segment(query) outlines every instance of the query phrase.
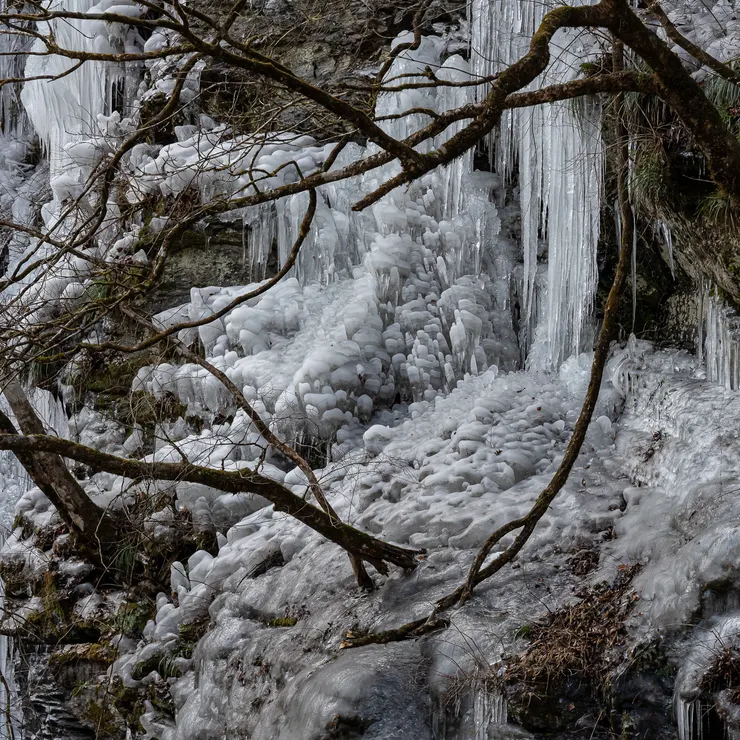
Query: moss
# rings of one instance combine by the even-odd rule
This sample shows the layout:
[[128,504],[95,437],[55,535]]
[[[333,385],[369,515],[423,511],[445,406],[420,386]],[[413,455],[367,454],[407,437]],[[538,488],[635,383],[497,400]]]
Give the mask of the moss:
[[174,717],[174,704],[170,690],[169,684],[165,681],[156,681],[148,685],[146,691],[146,699],[158,710],[165,715],[169,715],[170,717]]
[[667,654],[663,645],[659,642],[652,642],[639,646],[633,650],[630,656],[630,670],[635,673],[654,673],[663,678],[674,678],[677,671],[676,665],[672,662]]
[[81,717],[85,720],[94,728],[96,740],[105,740],[109,738],[121,738],[121,730],[120,721],[117,714],[106,700],[89,699]]
[[179,659],[184,658],[189,660],[192,655],[194,644],[178,643],[168,649],[172,652],[165,653],[161,652],[157,652],[145,660],[136,663],[131,672],[131,677],[135,680],[141,680],[155,672],[164,679],[173,678],[179,678],[182,674],[182,669],[179,663]]
[[123,423],[131,426],[137,424],[144,428],[149,428],[153,429],[154,425],[163,421],[173,421],[187,413],[187,406],[183,404],[171,393],[165,393],[162,398],[158,399],[143,390],[128,394],[117,403],[114,408],[116,418]]
[[218,545],[215,531],[202,529],[195,532],[195,541],[196,549],[208,552],[214,556],[218,554]]
[[49,659],[49,663],[52,668],[59,668],[68,665],[86,662],[102,663],[108,665],[114,662],[117,656],[117,650],[111,646],[109,642],[99,642],[95,643],[86,643],[70,645],[66,645],[52,652]]
[[164,659],[164,654],[160,651],[156,651],[145,660],[137,662],[134,666],[131,672],[131,677],[135,680],[141,680],[154,671],[158,671],[160,665]]
[[298,623],[298,618],[285,616],[287,617],[278,617],[270,619],[265,622],[266,626],[271,627],[291,627]]
[[60,602],[58,592],[55,581],[54,574],[50,572],[46,572],[43,576],[41,598],[43,607],[41,611],[34,614],[29,621],[35,621],[36,625],[41,629],[43,634],[50,636],[59,637],[63,633],[66,622],[65,614]]
[[153,618],[156,610],[153,602],[149,600],[144,600],[135,602],[124,602],[116,613],[114,620],[114,629],[127,637],[136,638],[141,637],[144,629],[149,620]]
[[108,395],[127,395],[130,391],[132,382],[141,368],[152,363],[152,356],[148,353],[141,353],[124,357],[106,357],[102,361],[85,369],[85,374],[78,380],[84,390],[95,393],[104,393]]
[[200,640],[206,632],[210,623],[210,616],[205,616],[197,620],[180,625],[178,632],[178,638],[180,642],[194,644]]
[[107,697],[110,703],[122,717],[128,727],[137,732],[141,729],[140,727],[139,718],[145,710],[144,701],[146,697],[144,691],[137,689],[125,686],[120,676],[113,676],[106,687]]
[[178,640],[169,645],[166,652],[159,651],[151,655],[147,660],[137,663],[134,667],[131,674],[133,679],[140,680],[155,671],[164,679],[182,676],[182,669],[180,663],[181,659],[190,660],[198,641],[205,632],[210,620],[206,617],[192,623],[181,625],[178,634]]
[[602,71],[599,65],[589,62],[585,62],[580,65],[580,69],[582,73],[586,76],[592,76],[597,74]]

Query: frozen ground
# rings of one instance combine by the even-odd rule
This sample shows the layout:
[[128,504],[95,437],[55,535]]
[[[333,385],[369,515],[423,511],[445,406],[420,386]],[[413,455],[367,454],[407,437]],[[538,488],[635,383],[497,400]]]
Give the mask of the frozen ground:
[[[549,479],[561,455],[585,389],[588,357],[568,361],[558,374],[488,372],[459,384],[455,390],[381,433],[376,425],[366,435],[366,444],[322,471],[322,480],[341,516],[393,542],[428,548],[429,555],[414,573],[376,577],[380,589],[372,595],[357,594],[346,558],[332,545],[267,507],[247,517],[230,530],[216,558],[198,552],[175,576],[178,606],[163,596],[157,618],[146,630],[146,643],[113,666],[123,676],[142,655],[174,645],[180,623],[209,612],[213,625],[196,649],[192,670],[172,686],[179,717],[175,729],[157,726],[156,711],[146,717],[155,735],[175,739],[245,735],[256,738],[319,737],[336,716],[358,718],[368,726],[366,738],[430,738],[430,706],[438,706],[455,681],[474,681],[514,645],[516,630],[568,600],[579,582],[570,571],[567,560],[586,548],[600,551],[600,567],[590,579],[612,578],[618,565],[645,564],[634,584],[639,596],[629,624],[635,642],[662,637],[668,646],[698,617],[695,653],[719,625],[734,639],[735,601],[721,597],[734,589],[738,541],[738,464],[735,394],[703,379],[703,369],[686,353],[655,351],[646,343],[633,343],[612,358],[595,421],[569,481],[516,564],[480,589],[476,598],[452,616],[451,627],[418,642],[341,651],[338,646],[345,629],[383,630],[427,613],[432,602],[458,584],[483,538],[500,524],[523,513]],[[689,670],[697,658],[689,655],[676,691],[679,718],[695,698],[698,671]],[[504,716],[492,706],[463,729],[460,738],[487,737],[488,725]],[[284,563],[255,578],[249,575],[267,560]],[[293,626],[270,627],[271,620],[287,616],[298,620]]]

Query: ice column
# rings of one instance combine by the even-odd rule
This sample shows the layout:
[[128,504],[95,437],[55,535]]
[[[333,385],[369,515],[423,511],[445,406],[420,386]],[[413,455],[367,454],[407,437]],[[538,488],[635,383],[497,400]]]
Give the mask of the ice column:
[[[547,324],[537,332],[545,346],[536,353],[538,366],[556,367],[570,355],[582,349],[584,328],[589,319],[597,282],[596,249],[599,232],[599,214],[603,165],[599,105],[583,100],[578,108],[567,102],[510,111],[503,115],[499,130],[489,142],[493,165],[499,174],[510,181],[518,162],[524,264],[523,287],[523,325],[527,326],[533,313],[535,283],[540,237],[544,236],[548,252]],[[473,74],[484,78],[507,67],[526,53],[531,37],[548,8],[548,3],[533,3],[526,0],[473,0],[471,7],[471,57]],[[535,82],[536,87],[565,82],[577,77],[581,65],[591,51],[592,39],[581,30],[563,30],[557,32],[552,42],[553,58],[549,67]],[[533,337],[522,337],[528,347]]]
[[[11,528],[16,500],[29,488],[29,480],[25,471],[12,453],[5,451],[0,453],[0,546],[4,541]],[[5,712],[8,702],[6,686],[10,688],[11,722],[15,732],[15,736],[20,737],[17,725],[20,721],[18,696],[14,695],[15,687],[12,654],[12,643],[6,635],[0,635],[0,672],[5,680],[0,686],[0,740],[6,740],[9,736]],[[0,395],[0,409],[12,418],[12,413],[2,395]],[[0,610],[4,602],[4,585],[0,579]]]
[[671,228],[666,222],[661,219],[658,219],[655,224],[656,231],[659,231],[662,235],[665,243],[667,254],[669,267],[670,267],[672,277],[675,279],[675,270],[673,248],[673,241]]
[[[32,485],[24,469],[11,452],[0,452],[0,546],[11,529],[16,501]],[[8,730],[9,724],[13,726],[16,738],[21,736],[17,725],[20,721],[18,697],[14,693],[16,689],[14,676],[13,647],[11,640],[5,635],[0,635],[0,673],[5,680],[0,685],[0,740],[6,740],[9,736]],[[29,392],[29,399],[46,426],[52,432],[60,436],[66,436],[68,432],[68,424],[64,406],[47,391],[39,389],[34,389]],[[0,394],[0,409],[12,419],[13,415],[4,397]],[[0,610],[4,601],[4,586],[0,579]],[[11,717],[6,719],[4,715],[8,705],[11,709]],[[9,703],[6,692],[9,687],[11,694]]]
[[[21,79],[26,57],[22,54],[29,47],[28,38],[20,33],[14,34],[7,30],[3,35],[1,44],[3,54],[0,58],[0,80]],[[2,119],[3,133],[9,136],[13,135],[18,136],[24,133],[26,122],[25,113],[20,102],[18,85],[6,84],[0,90],[0,121]],[[8,12],[8,0],[0,0],[0,13]]]
[[[465,176],[473,171],[473,150],[469,149],[444,168],[444,186],[445,200],[443,206],[443,216],[448,219],[460,214],[464,207],[464,192],[463,181]],[[472,101],[473,87],[441,86],[437,92],[438,110],[444,112],[461,107]],[[471,77],[469,63],[458,55],[453,55],[442,65],[437,74],[438,79],[453,83],[462,83],[470,81]],[[436,143],[440,145],[464,128],[466,122],[462,121],[450,126]]]
[[507,707],[506,700],[502,694],[496,691],[491,687],[484,684],[476,692],[474,697],[473,718],[475,731],[474,740],[485,740],[493,735],[497,726],[507,725]]
[[701,736],[701,700],[684,701],[680,699],[677,701],[676,716],[679,740],[700,740]]

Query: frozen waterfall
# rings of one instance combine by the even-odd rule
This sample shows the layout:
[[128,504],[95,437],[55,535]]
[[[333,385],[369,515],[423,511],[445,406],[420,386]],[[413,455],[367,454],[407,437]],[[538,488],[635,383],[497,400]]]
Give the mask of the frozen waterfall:
[[[305,192],[227,214],[240,232],[251,285],[202,285],[194,274],[188,300],[153,317],[159,328],[204,318],[208,323],[177,335],[186,344],[198,342],[209,360],[234,382],[267,424],[289,442],[313,446],[325,487],[342,517],[385,538],[431,551],[412,594],[421,610],[461,573],[493,525],[522,515],[561,459],[588,380],[595,294],[603,170],[600,105],[590,100],[511,110],[485,144],[357,213],[352,205],[401,171],[398,162],[317,189],[316,216],[289,276],[263,295],[225,310],[267,278],[274,261],[284,264],[300,230],[309,200]],[[374,596],[347,605],[325,590],[327,580],[346,578],[336,554],[305,527],[271,510],[264,500],[179,481],[152,485],[197,524],[217,530],[218,553],[201,550],[172,567],[171,592],[160,594],[140,646],[127,646],[112,668],[131,689],[143,685],[131,672],[143,654],[169,650],[181,628],[212,613],[214,624],[171,685],[178,712],[173,723],[148,704],[142,723],[152,736],[173,740],[218,736],[229,722],[256,738],[292,740],[311,721],[323,732],[335,712],[353,710],[364,689],[354,654],[315,668],[324,637],[349,614],[370,625]],[[611,562],[650,561],[642,577],[645,611],[661,627],[687,615],[701,597],[686,585],[702,563],[709,583],[723,542],[707,525],[712,558],[673,535],[672,496],[700,465],[680,444],[695,402],[701,372],[684,353],[660,353],[634,340],[613,361],[588,442],[588,457],[536,532],[537,547],[556,556],[614,526]],[[167,216],[151,213],[151,201],[191,196],[203,202],[253,193],[255,172],[266,190],[320,170],[335,146],[300,132],[238,133],[205,115],[193,115],[164,143],[139,144],[121,163],[122,179],[105,229],[88,249],[97,260],[148,261],[138,236],[167,226]],[[38,135],[48,160],[48,171],[39,169],[54,195],[43,211],[47,229],[65,204],[81,196],[95,167],[132,131],[147,96],[172,93],[173,71],[150,60],[145,67],[89,62],[76,71],[68,58],[30,55],[25,75],[59,78],[28,81],[21,96],[26,113],[2,90],[0,108],[23,143]],[[181,417],[157,422],[145,461],[190,461],[227,470],[257,470],[303,495],[305,480],[272,451],[220,383],[199,365],[154,359],[137,371],[131,390],[182,403]],[[474,0],[469,8],[470,54],[441,28],[396,58],[387,78],[400,81],[433,69],[438,80],[461,84],[493,75],[523,55],[549,4],[521,0]],[[311,604],[307,629],[281,645],[281,680],[290,693],[248,728],[249,687],[232,680],[231,666],[255,666],[269,639],[260,609],[281,613],[286,601]],[[56,0],[53,6],[91,15],[90,19],[51,22],[58,43],[79,51],[152,50],[165,43],[164,32],[145,40],[123,23],[107,24],[91,16],[112,6],[110,0]],[[464,84],[380,94],[375,111],[387,133],[401,139],[436,115],[480,98],[486,87]],[[98,411],[84,406],[72,420],[51,394],[36,390],[30,398],[51,431],[115,454],[144,454],[142,428],[118,429]],[[707,377],[730,390],[740,385],[736,319],[709,290],[701,302]],[[68,259],[31,282],[24,320],[41,320],[83,296],[92,269],[86,259]],[[447,633],[423,655],[398,661],[367,651],[365,668],[393,677],[383,701],[402,703],[411,677],[423,661],[443,665],[452,637]],[[589,33],[559,31],[552,62],[536,86],[574,80],[599,48]],[[10,526],[15,501],[28,516],[50,519],[55,515],[38,491],[31,493],[14,456],[0,454],[3,523]],[[482,680],[473,686],[467,720],[478,738],[489,736],[507,721],[506,701]],[[2,156],[10,199],[3,202],[25,224],[37,217],[33,195],[47,191]],[[88,482],[90,495],[103,504],[151,491],[137,481],[100,473]],[[502,635],[512,634],[534,602],[515,583],[491,620]],[[411,586],[394,574],[378,591],[388,597],[390,621],[405,619]],[[676,705],[683,740],[694,737],[699,706],[688,682]],[[375,145],[347,144],[333,165],[334,171],[378,151]],[[703,384],[703,418],[715,413],[721,388]],[[15,262],[33,253],[38,243],[29,237],[10,251]],[[283,562],[280,580],[272,568],[261,580],[250,575],[271,558]],[[11,681],[7,642],[0,637],[0,671]],[[116,11],[133,16],[144,10],[132,0],[121,0]],[[0,56],[0,74],[19,69],[18,58]],[[613,475],[616,457],[641,486],[627,487],[622,469]],[[673,269],[673,236],[663,223],[660,228]],[[648,447],[657,427],[674,446]],[[688,510],[704,493],[692,488],[681,505]],[[692,453],[713,462],[719,443]],[[474,169],[483,148],[489,154],[489,172]],[[423,148],[438,146],[463,126],[458,124]],[[419,729],[398,710],[403,734]],[[127,222],[118,222],[118,203],[131,206]],[[502,656],[498,641],[484,657],[491,663]],[[625,405],[624,422],[619,443],[615,422]],[[647,458],[667,461],[645,472]],[[81,205],[96,204],[93,187]],[[457,662],[442,677],[456,679]],[[194,80],[184,104],[196,97]]]
[[[592,101],[560,102],[505,112],[499,129],[490,136],[488,147],[496,171],[510,184],[517,168],[521,210],[522,253],[524,266],[523,287],[523,350],[532,352],[528,364],[533,367],[556,368],[570,355],[590,348],[590,320],[597,279],[596,257],[603,172],[600,107]],[[532,36],[550,5],[522,0],[474,0],[470,7],[472,73],[483,78],[502,70],[525,54]],[[578,76],[582,65],[599,50],[592,37],[577,30],[559,30],[552,41],[556,50],[546,72],[533,84],[537,86],[566,82]],[[536,298],[538,257],[544,253],[547,258],[548,277],[545,300]],[[533,307],[542,300],[543,312],[538,314]]]

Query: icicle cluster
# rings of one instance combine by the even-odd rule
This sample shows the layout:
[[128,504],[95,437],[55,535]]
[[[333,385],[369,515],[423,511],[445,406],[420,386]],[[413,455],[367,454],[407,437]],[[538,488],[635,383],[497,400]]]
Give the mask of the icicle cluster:
[[[510,183],[517,165],[522,218],[524,344],[531,347],[538,315],[534,309],[538,254],[546,248],[548,264],[546,323],[537,331],[538,345],[528,362],[534,367],[556,367],[569,356],[586,348],[588,335],[587,328],[597,283],[596,250],[599,232],[599,219],[603,161],[599,106],[583,100],[578,108],[566,102],[509,111],[504,114],[499,131],[491,136],[489,147],[496,170]],[[497,73],[525,55],[532,36],[550,6],[546,3],[534,3],[523,0],[474,0],[470,11],[472,72],[482,78]],[[553,40],[553,58],[546,72],[536,80],[537,87],[570,81],[580,73],[580,65],[594,54],[594,41],[579,30],[559,30]]]
[[728,307],[719,296],[716,288],[707,286],[699,296],[700,314],[699,336],[697,349],[706,366],[707,378],[729,389],[735,390],[740,388],[740,320],[735,311]]
[[[25,66],[25,76],[28,80],[23,87],[22,100],[34,128],[47,149],[52,177],[62,174],[67,166],[63,151],[65,145],[81,137],[89,136],[99,114],[108,114],[113,110],[116,81],[124,74],[122,65],[99,61],[87,61],[75,70],[76,60],[54,54],[47,54],[43,40],[37,38],[32,47]],[[113,54],[143,46],[143,42],[133,30],[121,23],[108,23],[92,19],[59,18],[40,24],[40,32],[52,34],[60,48],[74,51]],[[97,4],[90,0],[58,0],[50,4],[50,10],[94,15],[106,12],[137,18],[145,9],[131,0],[103,0]]]

